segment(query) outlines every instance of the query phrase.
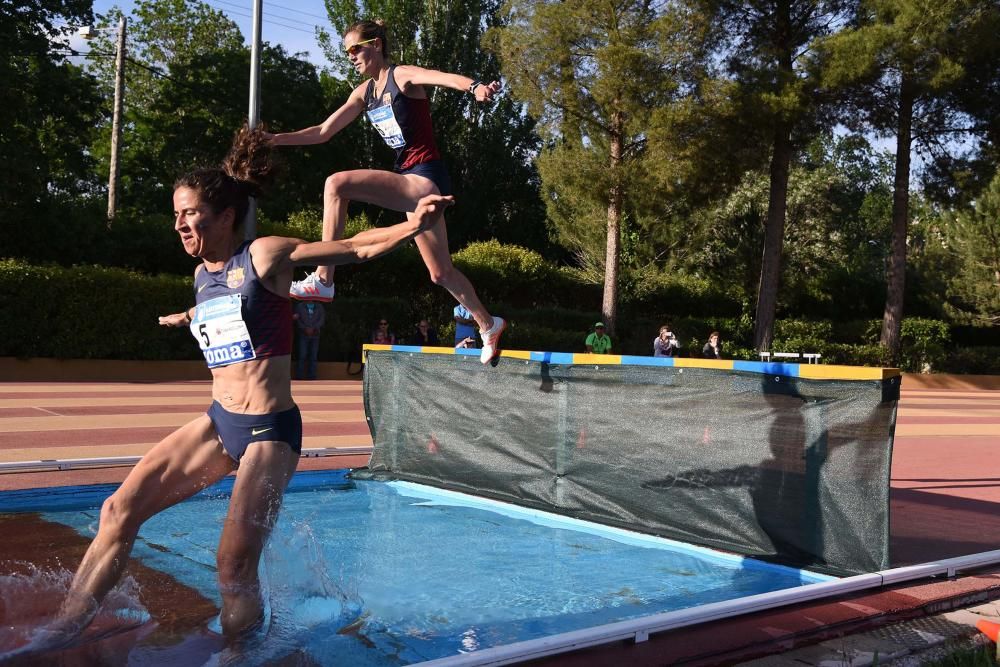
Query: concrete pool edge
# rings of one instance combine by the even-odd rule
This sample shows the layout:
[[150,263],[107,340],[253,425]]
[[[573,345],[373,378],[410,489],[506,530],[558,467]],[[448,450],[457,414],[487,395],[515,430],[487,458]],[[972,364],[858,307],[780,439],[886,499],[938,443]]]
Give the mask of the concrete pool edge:
[[[543,659],[623,642],[638,645],[645,643],[654,635],[792,606],[803,603],[820,602],[859,592],[870,592],[897,584],[912,582],[938,576],[955,577],[958,572],[967,572],[1000,565],[1000,550],[986,552],[848,577],[839,580],[814,584],[671,612],[664,613],[487,649],[480,651],[423,662],[428,667],[464,667],[512,664]],[[1000,571],[994,587],[996,597],[1000,597]],[[790,648],[775,646],[773,652]],[[773,636],[772,643],[777,644],[779,638]]]

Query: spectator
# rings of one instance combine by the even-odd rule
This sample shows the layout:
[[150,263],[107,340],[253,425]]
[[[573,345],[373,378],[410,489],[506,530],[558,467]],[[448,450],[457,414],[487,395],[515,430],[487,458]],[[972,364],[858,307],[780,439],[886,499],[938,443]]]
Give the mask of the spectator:
[[605,334],[605,328],[603,322],[597,322],[594,326],[594,331],[587,336],[585,343],[588,353],[602,354],[606,354],[610,352],[612,345],[610,337]]
[[393,345],[396,341],[395,335],[389,331],[389,324],[386,318],[381,318],[371,336],[371,343],[378,344]]
[[714,331],[710,333],[708,342],[704,346],[702,352],[704,358],[713,359],[721,359],[723,345],[720,339],[720,335],[718,331]]
[[668,324],[664,324],[659,331],[659,335],[653,340],[654,357],[675,357],[679,356],[680,344],[672,331],[672,327]]
[[325,322],[325,311],[321,304],[314,302],[300,301],[295,304],[293,317],[295,321],[299,340],[298,349],[298,356],[296,374],[299,380],[315,380],[316,376],[320,331]]
[[457,346],[467,338],[473,338],[473,344],[466,347],[476,348],[476,322],[473,318],[469,310],[464,306],[460,304],[454,308],[454,319],[456,323],[455,334],[455,342]]
[[436,330],[430,326],[427,319],[421,319],[418,323],[412,342],[413,345],[424,346],[436,346],[440,344]]

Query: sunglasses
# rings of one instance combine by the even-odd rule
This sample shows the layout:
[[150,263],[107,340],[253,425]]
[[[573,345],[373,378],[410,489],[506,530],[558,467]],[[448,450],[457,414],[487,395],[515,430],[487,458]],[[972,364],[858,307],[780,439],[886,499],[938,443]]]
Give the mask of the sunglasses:
[[378,323],[381,325],[386,325],[389,323],[386,321],[382,321]]
[[360,51],[362,46],[374,42],[379,38],[372,38],[357,42],[345,48],[345,52],[349,55],[356,55]]

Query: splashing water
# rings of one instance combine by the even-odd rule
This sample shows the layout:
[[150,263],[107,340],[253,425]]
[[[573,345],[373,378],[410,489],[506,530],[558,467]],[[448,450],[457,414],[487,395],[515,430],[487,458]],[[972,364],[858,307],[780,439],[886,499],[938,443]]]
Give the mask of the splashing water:
[[[359,620],[363,604],[357,594],[348,594],[334,581],[313,530],[307,521],[279,521],[265,549],[260,572],[261,592],[264,602],[264,620],[248,636],[228,646],[204,664],[218,666],[260,664],[297,654],[305,656],[307,643],[317,636],[343,634],[344,627],[350,627]],[[217,618],[211,625],[213,630],[222,630]]]
[[0,575],[0,664],[15,657],[31,655],[59,649],[72,648],[139,628],[151,620],[150,615],[139,599],[139,587],[131,577],[125,577],[105,598],[99,606],[91,599],[93,611],[76,624],[54,623],[54,615],[67,596],[74,574],[67,570],[46,570],[29,563],[3,563],[0,571],[24,570],[19,573]]

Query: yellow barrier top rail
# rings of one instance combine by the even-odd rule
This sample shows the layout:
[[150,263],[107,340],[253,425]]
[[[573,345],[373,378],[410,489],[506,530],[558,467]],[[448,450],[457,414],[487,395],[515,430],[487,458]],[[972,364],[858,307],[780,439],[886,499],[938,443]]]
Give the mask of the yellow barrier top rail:
[[[504,350],[500,353],[503,358],[527,360],[562,365],[621,365],[729,370],[807,379],[836,380],[886,380],[901,376],[899,368],[889,368],[818,364],[706,359],[577,353]],[[479,357],[480,351],[476,349],[398,345],[365,344],[363,358],[371,351],[386,351],[415,354],[459,355]]]

